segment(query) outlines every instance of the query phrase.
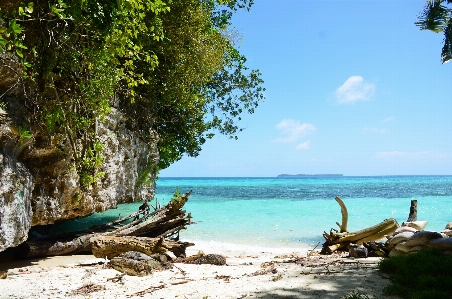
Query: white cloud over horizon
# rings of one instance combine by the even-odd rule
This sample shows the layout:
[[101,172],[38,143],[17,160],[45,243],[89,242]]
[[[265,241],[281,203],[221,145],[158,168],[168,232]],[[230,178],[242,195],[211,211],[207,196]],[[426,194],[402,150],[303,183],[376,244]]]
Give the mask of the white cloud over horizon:
[[374,84],[364,81],[363,77],[359,76],[352,76],[346,80],[347,81],[334,92],[337,98],[337,102],[341,104],[352,104],[359,101],[366,101],[371,100],[375,92],[376,87]]
[[306,141],[306,142],[299,144],[296,148],[296,150],[306,150],[310,148],[311,141],[310,143],[310,141]]
[[302,137],[314,132],[316,128],[313,124],[303,123],[301,124],[299,120],[288,119],[284,119],[275,127],[282,133],[282,137],[272,140],[272,142],[289,143],[297,140]]

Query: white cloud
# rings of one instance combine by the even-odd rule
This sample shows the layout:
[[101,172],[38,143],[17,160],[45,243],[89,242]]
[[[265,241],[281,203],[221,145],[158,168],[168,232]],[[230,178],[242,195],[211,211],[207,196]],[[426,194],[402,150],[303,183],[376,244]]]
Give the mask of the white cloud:
[[345,83],[337,89],[335,93],[337,98],[337,102],[343,104],[349,104],[354,103],[358,101],[365,101],[370,100],[373,96],[375,92],[375,85],[371,83],[365,82],[361,76],[352,76],[347,79]]
[[385,123],[390,122],[395,120],[395,117],[391,116],[392,117],[388,117],[381,121],[381,123]]
[[281,131],[282,137],[273,140],[273,142],[278,142],[287,143],[295,141],[301,137],[314,132],[317,129],[314,125],[306,123],[300,124],[300,121],[296,120],[288,119],[284,119],[275,127]]
[[309,141],[307,141],[303,143],[298,145],[296,148],[296,150],[306,150],[310,148],[310,146],[311,142]]

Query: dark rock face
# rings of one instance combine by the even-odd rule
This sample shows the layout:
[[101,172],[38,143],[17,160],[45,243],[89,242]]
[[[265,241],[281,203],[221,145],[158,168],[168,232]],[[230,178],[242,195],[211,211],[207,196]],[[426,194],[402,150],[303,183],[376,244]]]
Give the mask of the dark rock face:
[[[0,251],[16,246],[25,241],[31,226],[51,224],[57,221],[77,218],[114,208],[119,204],[150,199],[154,196],[156,168],[158,162],[157,135],[153,136],[148,142],[144,142],[126,127],[126,117],[115,109],[102,121],[97,122],[97,136],[104,146],[102,153],[103,164],[100,170],[105,176],[87,190],[80,188],[79,176],[71,164],[70,148],[57,148],[42,136],[36,135],[32,138],[23,140],[17,135],[16,115],[9,116],[2,108],[0,110]],[[8,103],[8,111],[24,111],[12,105],[18,105],[19,100],[11,96]],[[145,173],[149,185],[141,184]]]

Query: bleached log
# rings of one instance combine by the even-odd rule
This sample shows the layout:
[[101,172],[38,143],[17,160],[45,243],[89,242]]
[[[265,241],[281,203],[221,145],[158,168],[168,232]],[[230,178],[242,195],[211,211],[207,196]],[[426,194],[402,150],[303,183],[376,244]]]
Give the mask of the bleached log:
[[348,218],[348,212],[346,207],[344,203],[341,198],[337,197],[334,199],[337,201],[341,208],[342,222],[341,224],[340,224],[336,222],[337,225],[339,226],[341,234],[343,232],[347,232]]
[[348,249],[348,246],[352,243],[361,245],[365,242],[376,241],[382,239],[385,235],[393,233],[399,226],[397,222],[394,218],[387,219],[375,225],[358,231],[352,232],[347,232],[348,212],[345,204],[340,197],[336,197],[335,199],[341,207],[342,223],[335,223],[339,226],[340,232],[331,228],[330,233],[323,232],[323,236],[326,241],[323,246],[322,252],[327,253],[331,253],[337,250]]
[[[340,243],[348,241],[351,242],[355,242],[359,240],[381,232],[386,230],[386,234],[390,233],[394,231],[399,227],[398,222],[393,218],[389,218],[378,224],[355,232],[340,233],[333,236],[335,240],[336,238],[336,242]],[[371,239],[366,241],[372,241]]]

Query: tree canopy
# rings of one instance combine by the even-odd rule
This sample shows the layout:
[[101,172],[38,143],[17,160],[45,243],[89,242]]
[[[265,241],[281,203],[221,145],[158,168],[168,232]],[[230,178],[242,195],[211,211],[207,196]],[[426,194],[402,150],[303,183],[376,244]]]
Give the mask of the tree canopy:
[[415,24],[421,28],[421,30],[428,30],[432,31],[436,33],[444,33],[444,44],[442,49],[441,58],[442,63],[448,63],[452,58],[452,8],[448,5],[452,4],[452,0],[430,0],[426,2],[424,9],[420,15],[419,14],[418,20]]
[[198,155],[204,142],[217,132],[235,138],[241,130],[239,123],[242,113],[252,113],[264,98],[261,75],[258,70],[248,70],[245,57],[239,53],[231,21],[233,13],[239,9],[250,9],[254,1],[248,0],[38,0],[29,3],[6,0],[0,11],[0,52],[8,53],[0,58],[4,65],[18,60],[21,67],[16,85],[21,84],[31,117],[25,126],[35,135],[42,134],[52,135],[59,143],[70,144],[75,167],[84,175],[83,184],[88,185],[102,175],[95,171],[101,163],[102,144],[98,141],[95,130],[95,121],[101,119],[114,107],[128,115],[131,121],[130,127],[145,141],[154,131],[159,135],[160,168],[165,168],[185,154],[192,156]]

